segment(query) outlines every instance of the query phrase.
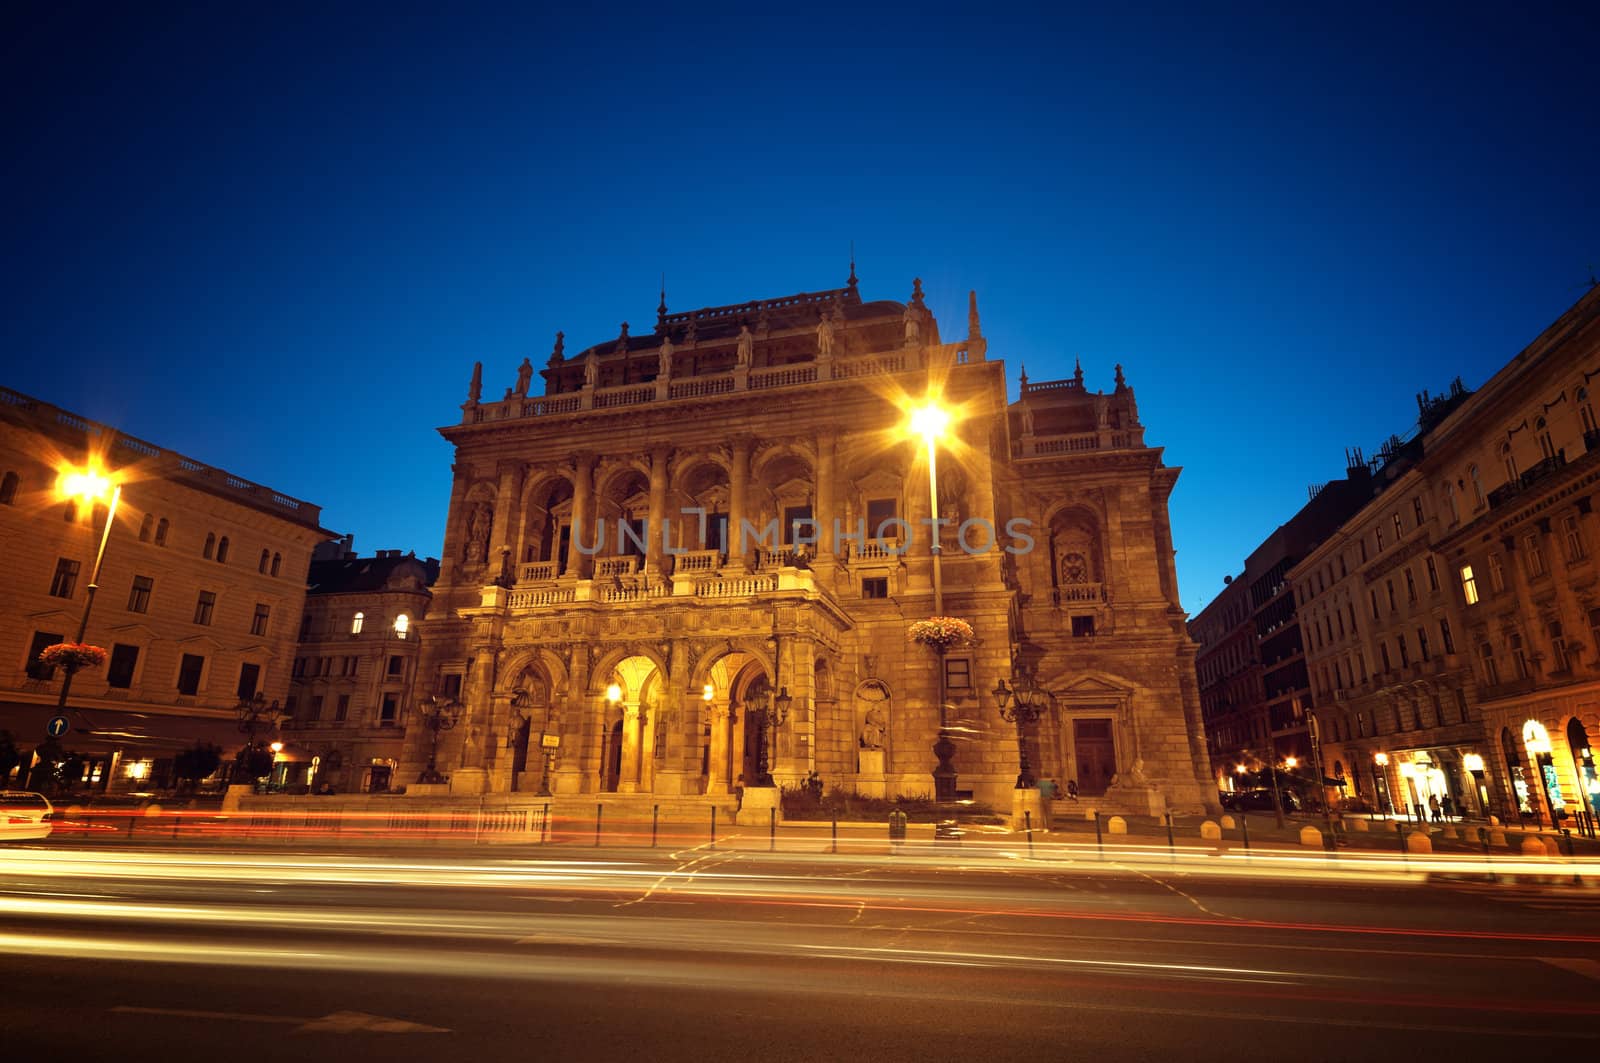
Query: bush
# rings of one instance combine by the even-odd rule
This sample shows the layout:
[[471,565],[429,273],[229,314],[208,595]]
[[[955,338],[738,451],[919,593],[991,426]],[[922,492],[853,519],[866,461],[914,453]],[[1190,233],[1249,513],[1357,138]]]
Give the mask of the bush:
[[898,795],[893,798],[868,797],[851,790],[835,788],[824,793],[820,778],[814,777],[795,789],[784,788],[780,794],[784,819],[811,821],[845,820],[866,821],[886,820],[889,813],[897,811],[905,814],[909,822],[930,823],[955,818],[971,822],[1003,822],[992,810],[978,804],[953,806],[937,803],[925,795]]

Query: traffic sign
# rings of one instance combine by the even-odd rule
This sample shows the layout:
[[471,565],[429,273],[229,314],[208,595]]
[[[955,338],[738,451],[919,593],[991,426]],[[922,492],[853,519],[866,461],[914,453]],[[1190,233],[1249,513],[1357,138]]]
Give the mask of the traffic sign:
[[70,725],[67,717],[59,715],[53,717],[48,721],[46,729],[48,736],[52,738],[58,738],[65,734],[69,729]]

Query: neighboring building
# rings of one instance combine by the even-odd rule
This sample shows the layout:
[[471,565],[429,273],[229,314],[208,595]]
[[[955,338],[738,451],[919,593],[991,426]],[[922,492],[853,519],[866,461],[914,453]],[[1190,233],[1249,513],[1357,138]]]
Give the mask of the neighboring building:
[[[455,793],[536,788],[541,734],[557,736],[552,783],[557,794],[606,792],[720,796],[758,779],[766,718],[745,708],[763,689],[791,694],[791,712],[777,728],[771,773],[791,787],[816,771],[826,785],[886,794],[933,794],[942,666],[957,791],[1008,808],[1019,764],[1014,730],[999,717],[992,688],[1032,668],[1053,706],[1028,737],[1038,775],[1077,786],[1103,808],[1197,810],[1207,803],[1198,698],[1176,585],[1167,500],[1177,474],[1145,443],[1132,392],[1119,373],[1111,393],[1089,392],[1082,378],[1023,384],[1021,400],[1008,406],[1003,364],[987,360],[973,297],[965,339],[945,344],[917,283],[910,302],[862,302],[853,272],[846,288],[676,314],[660,305],[653,335],[621,335],[566,358],[559,333],[541,397],[528,394],[534,368],[526,361],[503,399],[484,401],[477,369],[460,423],[440,430],[457,450],[441,572],[423,635],[420,686],[465,703],[465,719],[440,742],[439,763]],[[938,452],[939,514],[948,520],[941,561],[943,613],[970,621],[978,641],[942,658],[908,640],[908,625],[935,613],[927,451],[906,432],[907,409],[933,391],[958,415]],[[401,779],[411,784],[427,758],[429,734],[412,727]]]
[[1600,575],[1593,560],[1600,538],[1593,509],[1600,478],[1600,433],[1590,389],[1600,366],[1600,289],[1592,290],[1474,393],[1456,386],[1442,399],[1421,398],[1422,416],[1415,439],[1386,447],[1383,491],[1324,548],[1292,574],[1300,584],[1326,578],[1328,561],[1342,559],[1347,570],[1316,617],[1346,617],[1346,631],[1313,648],[1312,669],[1333,695],[1320,719],[1328,771],[1349,770],[1346,794],[1401,809],[1447,798],[1463,813],[1549,819],[1552,812],[1591,811],[1600,787],[1588,738],[1600,725],[1600,673],[1592,646],[1600,642]]
[[1246,560],[1244,572],[1190,622],[1190,633],[1201,645],[1197,663],[1212,775],[1218,789],[1233,789],[1235,772],[1241,765],[1252,771],[1311,755],[1305,710],[1313,705],[1305,651],[1302,595],[1298,599],[1288,573],[1372,495],[1372,477],[1357,453],[1349,464],[1345,478],[1314,488],[1306,505],[1255,549]]
[[405,728],[417,695],[418,623],[426,617],[439,564],[436,558],[421,560],[397,550],[382,550],[367,558],[357,556],[349,538],[321,545],[312,560],[285,712],[285,758],[277,782],[284,786],[330,786],[338,791],[387,791],[401,755]]
[[30,764],[55,711],[62,677],[36,660],[42,647],[76,637],[106,512],[82,513],[55,493],[60,469],[94,463],[123,487],[85,640],[110,652],[105,666],[78,671],[71,688],[69,730],[59,741],[61,752],[82,758],[81,782],[97,787],[143,785],[170,780],[173,754],[203,739],[230,750],[241,745],[234,706],[259,692],[270,700],[284,698],[312,548],[331,534],[319,527],[319,508],[19,393],[0,388],[0,535],[8,546],[0,562],[0,584],[8,592],[0,618],[0,729],[9,730]]

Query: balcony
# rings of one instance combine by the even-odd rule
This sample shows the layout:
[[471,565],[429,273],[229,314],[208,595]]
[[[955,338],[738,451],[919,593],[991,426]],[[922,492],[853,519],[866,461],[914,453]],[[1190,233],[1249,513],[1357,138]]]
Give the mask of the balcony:
[[617,557],[601,558],[596,560],[594,568],[594,575],[596,579],[604,579],[630,577],[637,574],[639,559],[633,555]]
[[1104,430],[1095,432],[1048,436],[1024,436],[1012,442],[1013,458],[1071,455],[1132,448],[1143,446],[1143,430]]
[[[1545,458],[1525,471],[1521,475],[1489,493],[1488,499],[1490,510],[1494,509],[1509,501],[1524,490],[1558,472],[1566,464],[1565,449]],[[1586,446],[1589,437],[1586,433]]]
[[557,577],[559,566],[555,560],[523,564],[519,570],[519,582],[525,583],[554,581]]
[[1099,582],[1067,583],[1052,590],[1053,602],[1058,605],[1084,603],[1100,604],[1106,600],[1105,585]]

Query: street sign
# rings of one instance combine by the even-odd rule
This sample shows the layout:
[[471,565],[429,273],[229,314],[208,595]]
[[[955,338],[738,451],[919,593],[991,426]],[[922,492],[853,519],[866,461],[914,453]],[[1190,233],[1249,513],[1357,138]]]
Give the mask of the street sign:
[[559,734],[546,733],[541,736],[541,746],[546,749],[554,749],[559,747],[561,739]]
[[48,722],[46,727],[47,735],[52,738],[58,738],[68,732],[70,726],[67,717],[58,715],[51,718]]

